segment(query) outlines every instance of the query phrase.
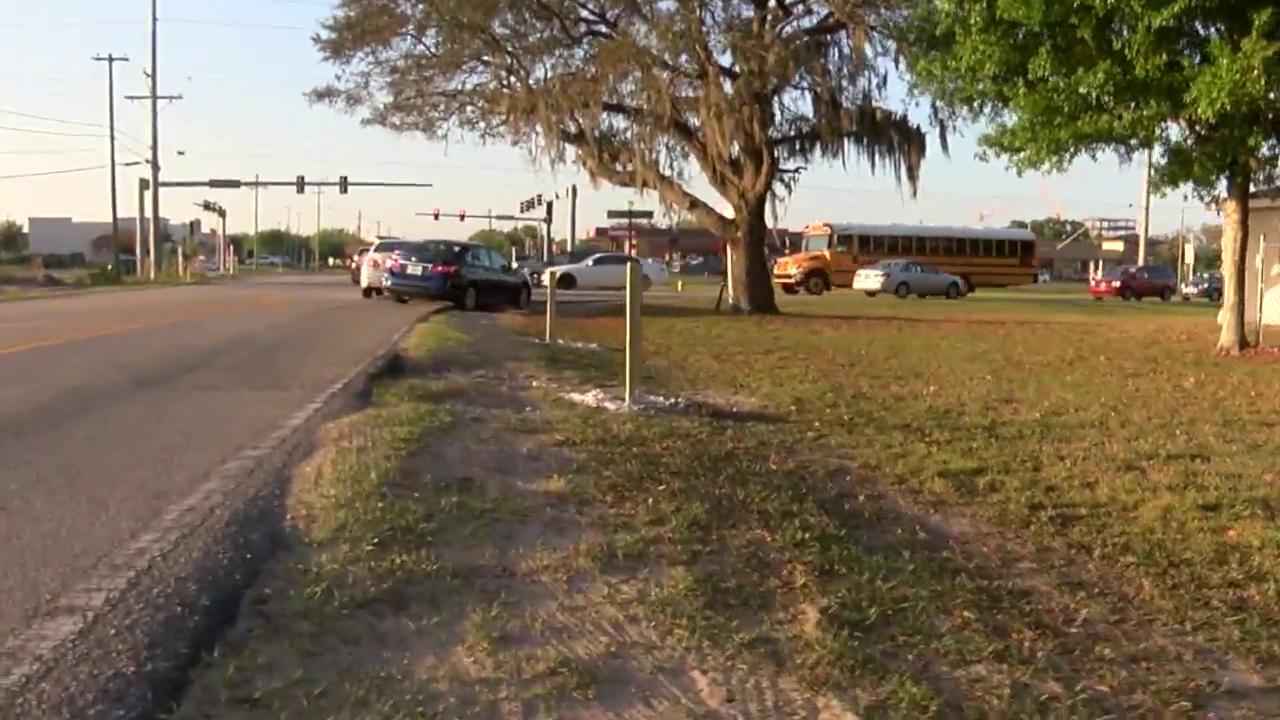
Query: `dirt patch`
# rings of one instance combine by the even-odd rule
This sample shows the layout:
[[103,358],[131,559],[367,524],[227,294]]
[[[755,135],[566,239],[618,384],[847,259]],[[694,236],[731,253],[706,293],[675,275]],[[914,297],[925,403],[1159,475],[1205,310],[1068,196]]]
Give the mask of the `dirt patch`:
[[[571,488],[575,458],[547,443],[549,415],[526,394],[532,379],[523,362],[530,349],[486,316],[469,316],[461,323],[472,342],[426,361],[407,362],[402,376],[374,392],[375,411],[400,412],[420,404],[446,408],[449,425],[428,431],[371,496],[350,496],[332,480],[353,454],[376,455],[387,439],[357,415],[325,429],[321,450],[299,468],[289,509],[300,538],[247,601],[238,627],[201,674],[177,716],[183,718],[338,717],[555,718],[847,718],[855,715],[833,699],[816,696],[773,666],[728,660],[679,641],[645,612],[646,604],[664,588],[661,567],[625,574],[603,572],[593,556],[603,544],[604,526]],[[356,535],[344,529],[354,523],[363,529]]]

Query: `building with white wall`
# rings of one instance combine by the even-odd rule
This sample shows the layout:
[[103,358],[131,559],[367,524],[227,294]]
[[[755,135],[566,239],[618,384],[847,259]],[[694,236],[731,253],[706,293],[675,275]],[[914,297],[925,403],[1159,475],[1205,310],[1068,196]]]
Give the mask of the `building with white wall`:
[[[92,245],[94,239],[111,233],[112,225],[110,221],[77,221],[68,217],[33,217],[28,219],[28,248],[34,254],[63,254],[82,253],[91,260],[103,261],[109,253],[95,254]],[[170,236],[179,241],[187,240],[190,233],[188,223],[172,223],[167,219],[161,217],[160,226],[168,229]],[[135,235],[136,217],[121,217],[119,221],[121,235],[131,236]],[[208,241],[212,238],[203,234],[200,219],[195,219],[196,239]],[[144,225],[142,237],[145,242],[147,229]]]

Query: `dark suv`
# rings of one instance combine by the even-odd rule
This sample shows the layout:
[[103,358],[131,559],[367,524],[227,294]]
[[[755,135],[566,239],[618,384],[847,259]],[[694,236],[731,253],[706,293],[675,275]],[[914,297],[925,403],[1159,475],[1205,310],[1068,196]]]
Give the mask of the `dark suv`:
[[1195,275],[1183,284],[1181,290],[1183,301],[1189,301],[1195,298],[1204,298],[1213,303],[1217,303],[1222,299],[1223,285],[1222,276],[1217,273],[1203,273]]
[[529,308],[531,287],[524,273],[511,265],[495,250],[479,244],[457,241],[421,241],[404,243],[387,261],[383,287],[397,302],[404,303],[415,297],[451,302],[468,311],[481,306],[508,306],[523,310]]
[[1155,265],[1131,266],[1118,266],[1102,276],[1090,281],[1089,292],[1097,301],[1109,297],[1119,297],[1126,301],[1133,300],[1140,300],[1146,297],[1157,297],[1166,302],[1172,299],[1177,291],[1177,277],[1172,269]]

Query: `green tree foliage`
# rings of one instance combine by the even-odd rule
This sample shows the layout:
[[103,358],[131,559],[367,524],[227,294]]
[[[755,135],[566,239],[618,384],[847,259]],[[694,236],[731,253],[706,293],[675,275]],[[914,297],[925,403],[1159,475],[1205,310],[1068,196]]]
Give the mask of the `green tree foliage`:
[[27,236],[21,224],[12,220],[6,220],[0,223],[0,253],[20,253],[26,251],[27,241]]
[[498,251],[506,257],[509,255],[512,244],[511,239],[507,232],[489,229],[485,229],[473,233],[468,239],[472,242],[485,245]]
[[506,230],[486,229],[478,231],[469,237],[470,241],[486,245],[495,249],[502,253],[504,257],[509,257],[512,249],[516,250],[517,254],[523,254],[527,248],[535,248],[541,240],[541,232],[537,225],[525,225]]
[[322,229],[318,234],[319,253],[321,258],[345,258],[350,256],[359,248],[363,241],[359,236],[349,230],[338,228]]
[[1009,223],[1010,228],[1028,229],[1040,239],[1062,242],[1072,237],[1085,228],[1083,223],[1076,220],[1051,216],[1040,219],[1029,221],[1015,220]]
[[[275,255],[292,258],[296,256],[299,247],[309,247],[308,239],[302,236],[277,229],[271,229],[257,233],[257,252],[259,256]],[[254,246],[252,235],[246,243],[246,250],[252,250]]]
[[[111,233],[105,233],[94,238],[91,242],[91,247],[94,253],[101,254],[113,253],[115,249],[112,241],[113,237]],[[132,254],[135,248],[135,233],[132,231],[122,231],[115,244],[121,254]]]
[[987,152],[1007,159],[1018,170],[1062,171],[1077,157],[1113,152],[1128,160],[1150,148],[1154,151],[1154,184],[1158,190],[1190,185],[1201,199],[1219,202],[1224,219],[1223,266],[1225,289],[1218,352],[1233,355],[1245,347],[1244,304],[1249,194],[1255,184],[1275,182],[1280,151],[1280,110],[1275,81],[1280,75],[1280,10],[1273,0],[1241,0],[1237,2],[1188,2],[1184,0],[1113,0],[968,2],[964,0],[930,0],[902,27],[916,87],[961,117],[986,121],[981,143]]
[[[747,312],[777,312],[765,255],[766,211],[771,193],[813,159],[861,157],[875,170],[887,169],[915,189],[926,148],[925,133],[904,114],[883,106],[895,47],[883,31],[903,4],[876,0],[689,0],[674,2],[615,0],[343,0],[316,39],[323,57],[338,68],[334,82],[312,93],[314,99],[365,112],[370,123],[440,139],[459,134],[510,142],[554,164],[574,160],[596,180],[656,193],[662,201],[729,240],[734,257],[731,302]],[[697,195],[690,172],[700,174],[720,200]]]

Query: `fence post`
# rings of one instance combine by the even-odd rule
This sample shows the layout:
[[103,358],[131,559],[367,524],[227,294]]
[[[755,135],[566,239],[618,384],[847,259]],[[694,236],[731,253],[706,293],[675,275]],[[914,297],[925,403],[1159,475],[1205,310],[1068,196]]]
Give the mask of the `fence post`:
[[545,342],[550,345],[556,343],[556,316],[558,271],[550,270],[544,274],[544,284],[546,288],[546,315]]
[[641,310],[643,302],[642,271],[638,264],[629,262],[627,266],[626,301],[625,390],[626,406],[633,408],[638,390],[638,378],[641,360]]

